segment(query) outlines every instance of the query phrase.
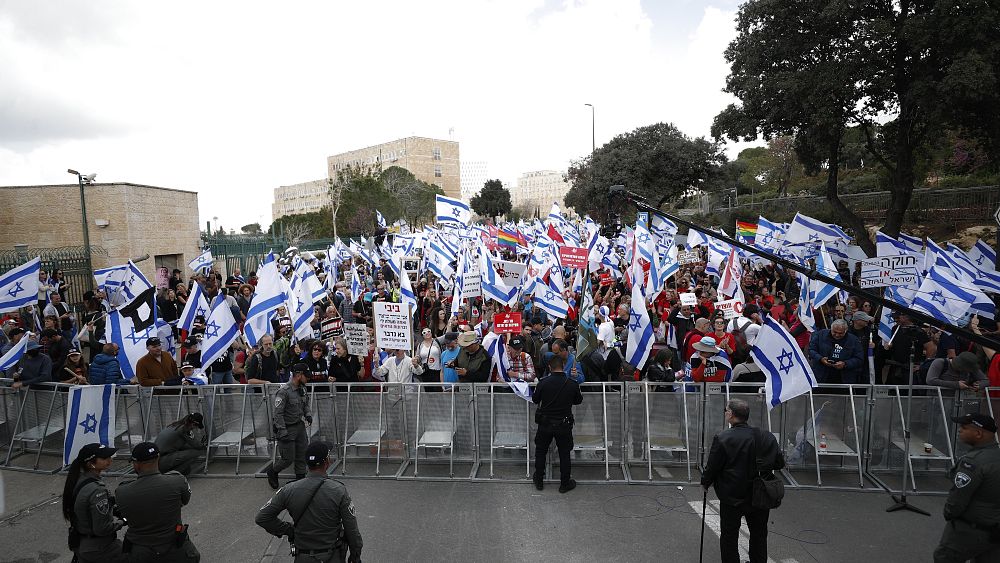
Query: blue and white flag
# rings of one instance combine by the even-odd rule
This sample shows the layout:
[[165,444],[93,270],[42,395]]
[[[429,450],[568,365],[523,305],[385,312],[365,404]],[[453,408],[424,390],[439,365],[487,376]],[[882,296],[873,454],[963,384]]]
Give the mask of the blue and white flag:
[[0,312],[16,311],[21,308],[36,302],[39,286],[40,258],[37,257],[11,270],[0,276]]
[[[890,343],[896,323],[892,316],[893,310],[886,306],[882,306],[878,328],[878,335],[884,343]],[[885,298],[906,307],[909,306],[908,302],[900,293],[899,288],[891,286],[886,288]]]
[[484,299],[491,299],[503,305],[512,305],[517,299],[519,287],[508,287],[498,272],[493,259],[484,249],[481,249],[480,256],[481,287]]
[[295,275],[299,277],[304,287],[304,293],[310,297],[310,304],[318,302],[326,297],[326,293],[322,283],[321,283],[316,275],[314,268],[305,261],[299,257],[296,257],[293,262],[295,271]]
[[27,344],[33,336],[33,333],[29,332],[22,335],[21,339],[5,354],[0,359],[0,373],[1,373],[15,366],[23,355],[26,349]]
[[769,411],[780,404],[800,395],[810,392],[817,384],[813,371],[792,335],[777,321],[769,315],[764,317],[764,322],[759,331],[751,351],[756,363],[760,366],[766,377],[765,391]]
[[64,465],[70,465],[84,445],[98,443],[111,446],[116,435],[115,428],[116,421],[115,410],[115,384],[76,386],[70,388],[67,408],[64,444]]
[[194,323],[195,317],[200,316],[207,318],[209,311],[209,305],[202,288],[200,284],[194,283],[185,306],[177,323],[177,328],[185,331],[190,332]]
[[375,211],[377,226],[382,229],[387,229],[387,223],[383,215],[376,209]]
[[[401,301],[407,308],[411,317],[417,314],[418,306],[418,302],[414,292],[412,286],[409,276],[406,272],[402,272],[399,277]],[[397,258],[393,258],[390,262],[399,262],[401,265],[403,257],[401,255]]]
[[549,314],[555,317],[565,319],[568,313],[568,303],[562,295],[548,287],[544,287],[538,283],[533,299],[535,306],[545,311]]
[[523,381],[511,380],[508,374],[511,364],[510,359],[507,353],[504,338],[492,331],[488,331],[482,338],[482,346],[486,351],[491,360],[491,364],[500,378],[504,381],[508,383],[513,392],[518,396],[530,402],[533,390],[528,383]]
[[910,252],[917,253],[922,253],[924,249],[924,241],[920,238],[900,232],[898,236],[898,241],[904,245]]
[[[137,296],[153,286],[141,271],[133,262],[129,260],[127,264],[106,269],[109,273],[104,278],[103,290],[105,291],[109,304],[113,307],[121,307],[133,301]],[[94,273],[96,279],[98,271]]]
[[352,261],[350,270],[351,276],[351,284],[350,289],[352,300],[356,301],[362,298],[364,291],[364,285],[359,275],[355,266]]
[[783,244],[783,250],[804,260],[815,257],[818,253],[820,241],[831,245],[850,242],[850,238],[838,225],[827,224],[797,212],[794,218],[784,235]]
[[471,218],[471,211],[468,205],[460,200],[451,198],[438,194],[436,196],[436,222],[440,224],[449,223],[457,225],[468,225]]
[[214,259],[210,250],[206,248],[204,252],[189,262],[189,268],[196,272],[207,274],[211,269],[214,263]]
[[259,339],[271,330],[270,318],[272,312],[285,303],[286,297],[283,284],[277,269],[277,263],[273,254],[269,254],[257,272],[258,282],[253,295],[244,328],[245,335],[250,346],[256,346]]
[[239,335],[239,327],[230,308],[224,300],[214,306],[206,321],[204,338],[201,344],[202,353],[201,358],[202,366],[208,366],[226,352]]
[[984,272],[992,272],[996,271],[996,260],[997,256],[995,251],[986,243],[978,238],[977,241],[969,251],[968,255],[978,269]]
[[942,268],[932,267],[922,282],[912,303],[911,307],[942,321],[955,325],[963,318],[970,307],[978,298],[973,289],[964,289],[962,283]]
[[287,298],[286,310],[292,322],[293,333],[296,339],[302,340],[311,337],[313,333],[311,323],[315,316],[315,312],[307,290],[299,277],[293,273],[291,283],[284,288]]
[[762,250],[774,253],[781,247],[786,228],[783,224],[772,223],[762,216],[758,216],[757,231],[753,245]]
[[816,331],[816,326],[814,310],[812,304],[812,292],[810,291],[811,283],[808,277],[800,272],[796,273],[800,289],[797,315],[804,326],[810,331]]
[[[827,283],[820,280],[815,279],[810,281],[810,290],[811,304],[814,309],[820,307],[837,294],[838,290],[836,286]],[[815,263],[817,272],[828,278],[843,282],[843,281],[830,255],[827,251],[826,244],[821,242],[820,245],[820,250],[815,259]]]
[[109,339],[119,346],[118,359],[122,372],[126,379],[132,379],[136,374],[136,366],[140,358],[147,354],[146,342],[150,338],[161,336],[161,327],[166,327],[169,333],[169,325],[158,318],[155,297],[155,288],[151,287],[140,293],[137,297],[108,313],[108,322],[110,329]]
[[627,327],[628,331],[628,337],[625,356],[625,361],[636,369],[641,369],[649,356],[654,339],[654,333],[642,289],[643,284],[641,280],[636,280],[632,287],[629,319]]

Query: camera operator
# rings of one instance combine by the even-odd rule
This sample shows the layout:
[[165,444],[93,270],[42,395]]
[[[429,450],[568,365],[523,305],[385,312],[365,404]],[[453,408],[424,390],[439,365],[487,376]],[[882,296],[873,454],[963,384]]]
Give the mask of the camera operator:
[[929,339],[928,335],[913,323],[912,319],[906,311],[893,312],[897,324],[889,343],[885,344],[888,355],[884,372],[884,383],[892,385],[907,385],[909,381],[909,374],[911,367],[911,351],[913,355],[912,362],[913,370],[924,361],[924,345]]

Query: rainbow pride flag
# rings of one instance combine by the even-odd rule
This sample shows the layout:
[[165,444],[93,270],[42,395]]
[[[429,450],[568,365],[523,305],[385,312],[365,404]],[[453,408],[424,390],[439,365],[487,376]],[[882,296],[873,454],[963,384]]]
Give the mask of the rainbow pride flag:
[[520,238],[517,235],[501,229],[497,232],[497,240],[498,244],[512,249],[516,249]]
[[738,240],[739,240],[747,244],[754,244],[757,228],[757,224],[753,223],[737,221],[736,224],[736,233]]

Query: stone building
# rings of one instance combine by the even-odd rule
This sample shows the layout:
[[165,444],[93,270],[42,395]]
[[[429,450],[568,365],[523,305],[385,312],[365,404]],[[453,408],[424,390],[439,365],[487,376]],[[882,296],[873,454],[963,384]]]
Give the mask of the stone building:
[[564,198],[570,188],[569,183],[564,180],[563,173],[549,170],[544,170],[524,173],[518,178],[516,186],[511,191],[512,206],[517,207],[523,205],[540,208],[543,215],[547,214],[553,202],[559,203],[560,207],[565,207]]
[[[93,183],[84,187],[90,243],[95,250],[92,254],[92,264],[95,269],[124,263],[148,253],[149,259],[136,263],[150,280],[155,282],[157,267],[178,268],[189,274],[187,263],[199,254],[199,219],[198,196],[197,192],[128,183]],[[27,244],[27,256],[33,256],[30,250],[83,246],[83,233],[78,183],[56,185],[0,186],[0,250],[23,249]]]
[[274,189],[274,201],[272,205],[272,222],[284,216],[307,213],[318,211],[331,202],[328,193],[328,185],[326,179],[320,179],[302,183],[283,186]]
[[463,201],[468,202],[481,191],[486,181],[490,179],[488,176],[488,166],[486,161],[465,161],[461,163],[461,189],[460,194]]
[[335,178],[338,170],[351,165],[375,166],[380,163],[382,171],[393,166],[398,166],[412,172],[417,179],[441,187],[448,197],[461,198],[459,142],[419,137],[408,137],[328,157],[328,177]]

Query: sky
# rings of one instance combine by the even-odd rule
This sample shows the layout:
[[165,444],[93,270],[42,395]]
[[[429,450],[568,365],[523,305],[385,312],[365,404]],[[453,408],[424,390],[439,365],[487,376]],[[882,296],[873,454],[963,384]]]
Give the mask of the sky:
[[74,183],[66,168],[97,174],[96,182],[127,182],[198,191],[201,225],[215,217],[228,230],[253,222],[270,223],[274,187],[324,178],[327,156],[413,135],[459,141],[461,160],[487,160],[489,175],[512,184],[525,171],[562,169],[591,151],[591,103],[597,145],[643,125],[670,121],[688,136],[708,136],[713,117],[735,98],[722,92],[728,68],[722,53],[734,36],[737,0],[383,0],[272,2],[239,1],[171,2],[0,0],[0,185]]

